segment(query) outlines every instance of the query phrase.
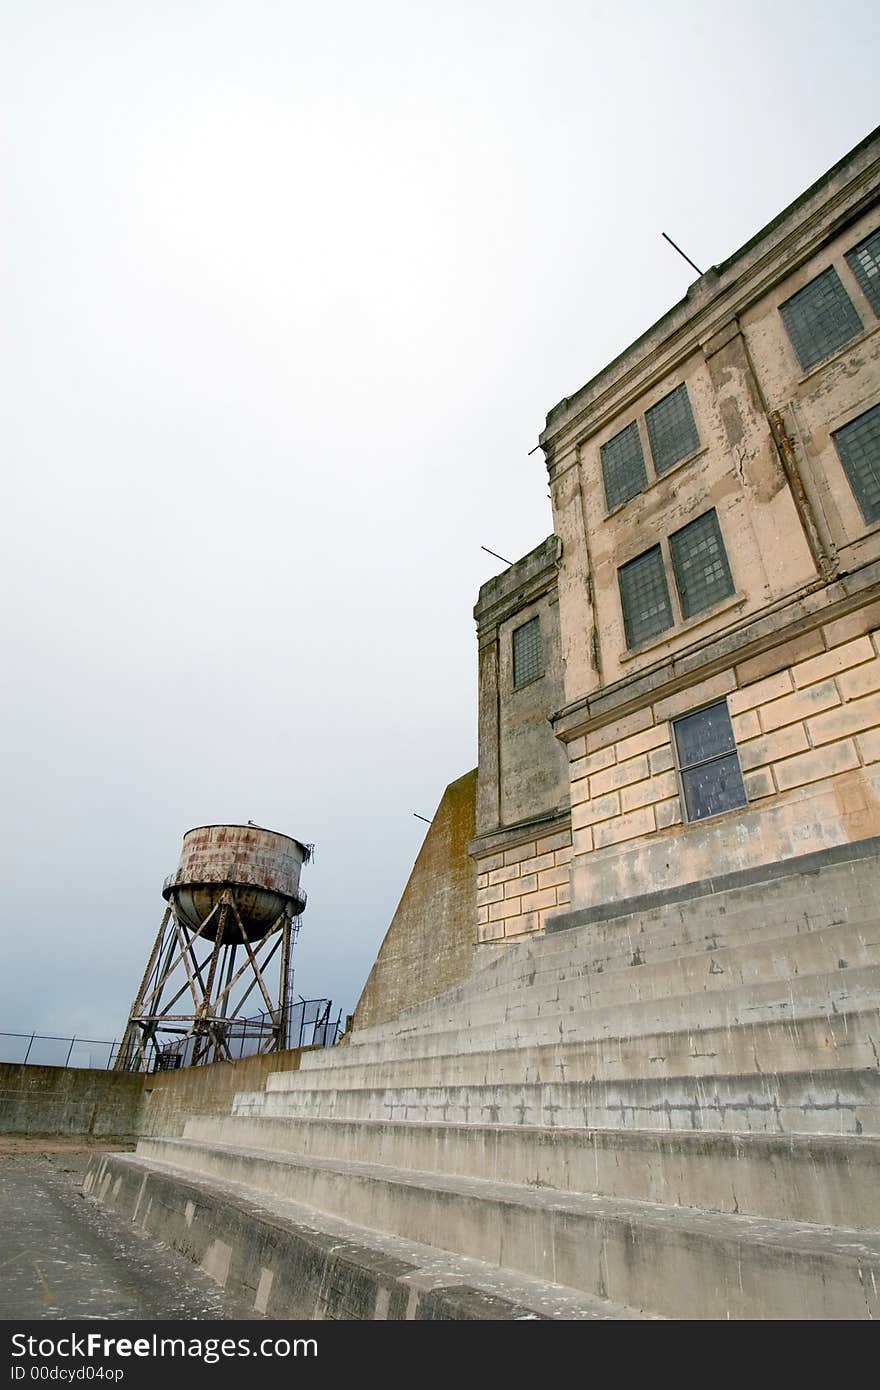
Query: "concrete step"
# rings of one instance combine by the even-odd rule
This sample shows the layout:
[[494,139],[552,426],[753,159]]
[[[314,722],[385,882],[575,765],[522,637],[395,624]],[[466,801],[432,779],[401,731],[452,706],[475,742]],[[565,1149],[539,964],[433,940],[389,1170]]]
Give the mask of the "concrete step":
[[[517,985],[523,980],[538,981],[542,976],[567,978],[569,970],[585,969],[592,972],[623,968],[634,963],[647,964],[694,952],[723,949],[740,941],[794,935],[847,922],[870,929],[878,920],[880,897],[880,860],[861,863],[859,877],[853,878],[853,865],[840,865],[824,870],[823,899],[816,898],[816,873],[802,874],[635,913],[627,913],[563,932],[542,935],[525,942],[506,945],[472,977],[437,998],[438,1005],[453,1004],[470,997],[473,989],[483,994]],[[419,1015],[426,1005],[421,1004],[402,1010],[401,1020]],[[835,904],[834,883],[840,884],[840,905]]]
[[435,1055],[396,1056],[393,1051],[379,1060],[366,1058],[363,1051],[345,1045],[304,1054],[299,1071],[272,1072],[267,1078],[266,1093],[294,1089],[484,1085],[657,1078],[667,1076],[711,1077],[716,1074],[766,1076],[770,1074],[877,1069],[880,1052],[880,1015],[873,1005],[864,1009],[850,1008],[836,1012],[824,1007],[813,1016],[695,1030],[687,1028],[632,1037],[623,1036],[535,1045],[524,1039],[520,1045],[490,1045],[482,1050],[455,1050],[455,1038],[446,1038],[447,1052]]
[[460,1177],[390,1169],[367,1164],[194,1143],[187,1140],[145,1140],[142,1156],[212,1180],[229,1182],[428,1245],[634,1307],[649,1307],[668,1316],[686,1318],[758,1317],[855,1319],[880,1316],[880,1234],[724,1213],[708,1213],[616,1197],[602,1197]]
[[[776,1021],[792,1022],[821,1013],[830,1017],[850,1011],[880,1010],[880,967],[868,966],[763,983],[686,993],[660,999],[573,1008],[550,1001],[542,1006],[538,1016],[423,1032],[347,1046],[347,1051],[364,1063],[512,1047],[537,1046],[569,1041],[594,1041],[614,1037],[632,1039],[653,1034],[686,1031],[696,1033]],[[319,1069],[329,1064],[314,1053],[304,1055],[301,1070]]]
[[844,969],[864,969],[880,965],[880,923],[865,925],[840,924],[791,937],[739,943],[726,949],[596,973],[581,967],[573,978],[527,980],[505,991],[479,992],[450,1005],[435,1004],[394,1023],[352,1034],[352,1048],[386,1040],[501,1023],[524,1022],[528,1019],[689,995],[719,993],[736,988],[819,975],[828,976]]
[[[194,1118],[185,1125],[184,1140],[213,1147],[255,1149],[307,1158],[311,1156],[585,1193],[633,1198],[677,1206],[860,1229],[880,1229],[880,1138],[826,1137],[559,1128],[518,1125],[391,1122],[380,1120],[251,1118],[236,1116]],[[139,1146],[139,1152],[162,1158],[161,1143]]]
[[97,1158],[86,1178],[86,1193],[136,1223],[144,1233],[187,1255],[233,1295],[248,1300],[256,1313],[280,1320],[623,1320],[658,1317],[619,1304],[393,1235],[359,1228],[344,1220],[301,1206],[254,1193],[249,1184],[206,1180],[166,1164],[122,1154]]
[[291,1119],[312,1118],[488,1124],[660,1131],[671,1130],[717,1133],[880,1135],[880,1070],[828,1071],[739,1075],[671,1076],[628,1079],[443,1085],[301,1088],[238,1094],[234,1104],[235,1116]]

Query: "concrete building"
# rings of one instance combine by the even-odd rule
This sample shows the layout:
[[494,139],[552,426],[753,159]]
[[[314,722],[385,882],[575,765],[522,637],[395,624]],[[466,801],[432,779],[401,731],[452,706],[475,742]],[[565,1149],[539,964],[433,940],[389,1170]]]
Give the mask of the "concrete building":
[[446,788],[342,1046],[309,1051],[235,1093],[227,1114],[212,1106],[186,1116],[183,1091],[146,1120],[137,1151],[97,1161],[85,1190],[200,1263],[230,1291],[270,1317],[386,1319],[878,1318],[880,1313],[880,525],[880,132],[873,134],[729,261],[699,277],[684,300],[592,381],[552,410],[541,438],[551,481],[555,534],[482,588],[476,610],[479,652],[479,767]]
[[555,535],[482,588],[476,610],[480,664],[479,762],[476,825],[477,940],[495,944],[582,919],[573,914],[880,835],[880,585],[880,139],[875,132],[727,261],[699,277],[685,298],[596,377],[551,410],[540,439],[550,479]]

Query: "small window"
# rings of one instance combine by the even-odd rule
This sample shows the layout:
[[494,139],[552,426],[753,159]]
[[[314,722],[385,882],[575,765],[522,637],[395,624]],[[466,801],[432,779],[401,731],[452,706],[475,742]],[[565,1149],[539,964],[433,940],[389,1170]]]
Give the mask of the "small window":
[[871,522],[880,519],[880,404],[832,434],[851,487],[866,521]]
[[536,617],[513,631],[513,682],[515,688],[542,674],[542,659],[539,617]]
[[674,571],[684,619],[690,617],[733,593],[734,587],[716,514],[713,509],[670,536],[670,547]]
[[880,228],[849,252],[846,258],[850,268],[859,285],[875,312],[880,316]]
[[661,551],[658,545],[620,568],[618,574],[627,646],[633,648],[671,627],[673,619]]
[[861,322],[834,268],[831,267],[781,306],[780,312],[803,369],[809,369],[861,333]]
[[607,510],[612,510],[642,491],[647,486],[647,476],[637,422],[633,423],[602,447],[601,456]]
[[727,704],[723,701],[673,722],[674,736],[687,820],[695,821],[746,805],[747,800]]
[[682,384],[647,412],[646,418],[654,466],[657,473],[661,474],[699,448],[699,439],[690,404],[686,385]]

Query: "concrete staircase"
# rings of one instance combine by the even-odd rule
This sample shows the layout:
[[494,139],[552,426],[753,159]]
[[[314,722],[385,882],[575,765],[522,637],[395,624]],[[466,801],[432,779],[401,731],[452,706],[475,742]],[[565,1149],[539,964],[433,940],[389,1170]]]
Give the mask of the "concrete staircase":
[[357,1032],[340,1048],[304,1054],[300,1070],[272,1073],[264,1091],[237,1095],[230,1115],[189,1120],[181,1137],[143,1139],[136,1154],[104,1158],[89,1175],[88,1190],[190,1255],[270,1316],[316,1318],[858,1318],[880,1316],[880,932],[878,860],[864,859],[748,885],[578,926],[502,950],[462,985],[389,1023]]

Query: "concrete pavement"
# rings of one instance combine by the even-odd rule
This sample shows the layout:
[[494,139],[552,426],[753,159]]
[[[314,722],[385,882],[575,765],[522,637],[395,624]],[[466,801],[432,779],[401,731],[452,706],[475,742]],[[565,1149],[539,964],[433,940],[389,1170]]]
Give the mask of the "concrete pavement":
[[187,1259],[143,1235],[127,1220],[81,1197],[82,1175],[97,1149],[48,1141],[0,1141],[0,1320],[65,1319],[159,1319],[182,1320],[254,1318],[253,1308],[244,1309]]

